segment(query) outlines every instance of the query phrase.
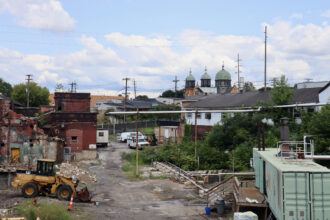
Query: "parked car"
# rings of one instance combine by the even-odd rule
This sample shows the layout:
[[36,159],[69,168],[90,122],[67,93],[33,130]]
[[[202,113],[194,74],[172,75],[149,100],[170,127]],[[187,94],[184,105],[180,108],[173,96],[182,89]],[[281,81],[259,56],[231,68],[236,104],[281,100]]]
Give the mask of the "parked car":
[[[136,138],[136,132],[130,132],[130,133],[127,138],[127,140],[129,140],[133,138]],[[140,138],[147,139],[146,135],[145,137],[141,132],[138,132],[139,139]]]
[[[146,139],[142,138],[139,137],[138,142],[138,149],[141,150],[145,147],[150,145],[149,144],[149,143]],[[132,139],[128,140],[128,147],[131,148],[136,148],[136,138],[130,138]]]

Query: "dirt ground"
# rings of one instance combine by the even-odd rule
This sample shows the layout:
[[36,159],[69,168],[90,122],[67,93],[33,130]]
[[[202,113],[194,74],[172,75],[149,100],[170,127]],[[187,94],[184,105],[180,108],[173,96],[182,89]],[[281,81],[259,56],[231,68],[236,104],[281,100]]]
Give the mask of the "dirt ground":
[[[125,143],[112,142],[110,147],[99,150],[99,160],[91,163],[85,161],[79,164],[80,167],[88,169],[97,176],[97,182],[92,184],[87,185],[92,197],[93,203],[74,203],[72,212],[74,216],[79,216],[79,219],[139,219],[143,220],[156,219],[206,219],[210,218],[205,215],[205,201],[198,198],[195,189],[186,189],[184,184],[180,184],[167,179],[151,179],[134,181],[127,178],[122,170],[122,166],[126,163],[121,158],[122,152],[129,152],[134,150],[129,149]],[[20,190],[0,190],[0,197],[2,201],[0,204],[0,209],[13,207],[23,200]],[[68,201],[60,201],[55,198],[43,197],[39,197],[38,202],[50,202],[61,203],[68,207]],[[212,219],[218,217],[213,215]]]
[[93,219],[184,219],[205,219],[204,205],[197,205],[202,203],[196,196],[196,191],[193,189],[185,189],[183,184],[179,184],[167,179],[159,179],[132,181],[125,177],[122,168],[124,162],[121,158],[122,152],[128,152],[133,151],[128,148],[126,144],[112,142],[110,147],[99,151],[99,156],[102,164],[89,167],[90,171],[96,174],[99,181],[95,184],[87,186],[93,195],[93,200],[99,202],[99,205],[79,204],[84,206],[84,212],[89,213],[93,213]]

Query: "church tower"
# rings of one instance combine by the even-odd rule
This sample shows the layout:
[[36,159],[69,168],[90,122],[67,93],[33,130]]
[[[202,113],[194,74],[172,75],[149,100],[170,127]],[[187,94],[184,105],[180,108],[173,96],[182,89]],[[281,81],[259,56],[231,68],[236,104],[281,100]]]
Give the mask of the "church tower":
[[222,94],[229,93],[231,90],[231,76],[229,72],[224,69],[224,63],[222,66],[222,70],[218,71],[215,78],[215,85],[217,89],[217,94]]

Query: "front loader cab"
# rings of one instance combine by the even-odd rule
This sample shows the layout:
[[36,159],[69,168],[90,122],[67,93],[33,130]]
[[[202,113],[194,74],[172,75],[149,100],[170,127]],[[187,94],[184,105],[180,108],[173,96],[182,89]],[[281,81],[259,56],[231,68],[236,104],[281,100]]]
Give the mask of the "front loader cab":
[[56,171],[55,168],[55,162],[54,160],[46,159],[38,159],[37,162],[37,168],[36,175],[47,176],[55,176]]

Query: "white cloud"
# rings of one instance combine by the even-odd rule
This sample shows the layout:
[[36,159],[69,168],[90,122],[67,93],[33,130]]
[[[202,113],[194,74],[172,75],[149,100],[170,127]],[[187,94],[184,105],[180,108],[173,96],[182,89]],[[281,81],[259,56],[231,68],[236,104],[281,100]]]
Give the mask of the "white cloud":
[[[172,80],[176,74],[180,80],[179,88],[183,87],[185,78],[191,67],[194,76],[198,82],[206,66],[214,84],[215,73],[220,70],[224,60],[226,70],[230,71],[232,78],[232,83],[236,83],[237,77],[235,73],[237,53],[239,52],[242,60],[241,75],[247,81],[255,82],[257,86],[261,86],[263,79],[263,70],[264,48],[262,29],[259,36],[216,35],[212,33],[198,30],[184,30],[177,36],[154,35],[150,36],[134,35],[127,35],[116,33],[105,35],[106,43],[94,37],[82,35],[79,40],[83,48],[68,54],[57,54],[52,56],[39,54],[25,54],[0,47],[0,67],[5,79],[10,79],[13,83],[23,82],[27,73],[33,73],[34,79],[54,90],[56,83],[63,83],[66,88],[69,82],[76,81],[78,90],[103,91],[109,90],[120,94],[124,87],[123,78],[127,76],[136,81],[139,94],[155,94],[174,87]],[[269,35],[268,48],[268,79],[285,74],[290,81],[296,82],[301,81],[308,77],[317,80],[329,80],[328,71],[330,67],[330,38],[330,25],[324,24],[319,26],[313,24],[297,25],[284,21],[277,21],[272,24],[268,24]],[[133,87],[131,80],[129,87]]]
[[294,13],[289,17],[292,19],[303,19],[303,14],[299,13]]
[[61,32],[72,31],[75,25],[75,21],[63,8],[60,2],[56,0],[14,0],[16,1],[8,0],[0,0],[0,11],[6,11],[15,17],[15,21],[21,26],[34,29],[52,31]]
[[323,17],[329,18],[330,16],[330,10],[328,10],[324,12],[320,15]]

